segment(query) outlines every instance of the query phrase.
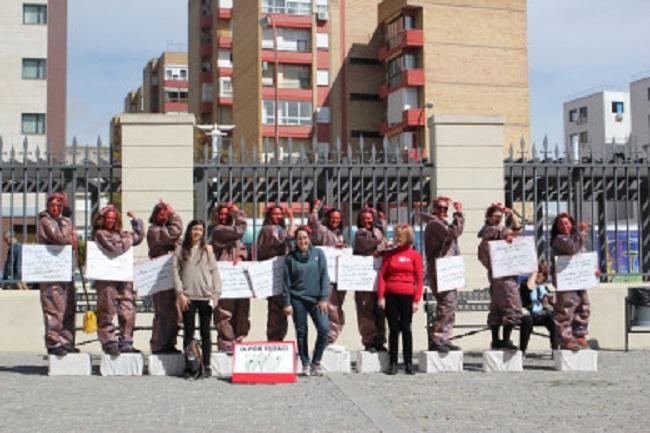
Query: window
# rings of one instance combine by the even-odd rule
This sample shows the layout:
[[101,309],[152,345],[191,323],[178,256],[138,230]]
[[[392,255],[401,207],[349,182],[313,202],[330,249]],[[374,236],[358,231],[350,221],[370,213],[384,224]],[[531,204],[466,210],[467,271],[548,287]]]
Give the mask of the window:
[[[303,29],[281,28],[276,29],[277,43],[277,48],[280,51],[307,52],[311,51],[311,31]],[[274,49],[273,36],[273,30],[270,28],[263,29],[262,49]]]
[[[305,89],[311,89],[311,70],[310,66],[302,65],[297,65],[281,64],[280,67],[278,77],[278,85],[280,88]],[[273,83],[273,79],[271,79],[271,84]],[[273,68],[270,68],[272,73]]]
[[22,78],[25,79],[41,79],[41,80],[46,78],[46,59],[22,59]]
[[358,138],[362,137],[367,138],[381,138],[381,137],[380,133],[376,131],[360,130],[351,130],[350,134],[352,138]]
[[188,98],[188,92],[186,91],[166,91],[165,94],[165,98],[166,102],[179,103],[186,103]]
[[[296,126],[312,125],[312,102],[296,101],[279,101],[279,125]],[[263,100],[263,124],[274,124],[274,101],[270,100]]]
[[233,67],[232,57],[232,53],[231,50],[227,49],[219,49],[218,51],[218,55],[217,66],[220,67]]
[[23,4],[23,24],[37,25],[40,24],[47,24],[47,5],[41,4]]
[[612,113],[617,114],[623,114],[624,112],[624,102],[617,101],[613,101],[612,104]]
[[569,122],[574,122],[577,120],[578,116],[578,110],[576,109],[574,109],[569,111]]
[[263,0],[263,12],[268,13],[286,14],[295,15],[310,15],[312,11],[311,0]]
[[383,64],[378,59],[372,58],[363,58],[351,57],[349,61],[350,61],[351,64],[370,65],[380,66]]
[[317,85],[320,86],[329,86],[329,70],[318,70],[317,73]]
[[222,77],[219,79],[220,93],[220,97],[229,97],[229,98],[233,97],[233,89],[231,77]]
[[263,124],[269,125],[270,124],[275,124],[275,120],[274,101],[270,100],[264,100],[263,103]]
[[392,60],[388,63],[388,67],[387,80],[389,87],[394,87],[398,85],[402,82],[402,72],[407,69],[412,69],[417,67],[417,57],[413,54],[405,54]]
[[387,25],[386,28],[385,39],[388,49],[394,48],[401,44],[403,40],[403,34],[405,30],[410,30],[415,28],[415,17],[411,15],[406,15],[401,17],[400,17]]
[[211,83],[202,83],[201,100],[201,102],[212,102],[213,87]]
[[45,114],[39,113],[22,113],[22,134],[28,135],[39,134],[45,134]]
[[377,94],[355,93],[351,93],[349,98],[353,101],[379,101],[382,99]]
[[329,124],[330,122],[330,118],[331,114],[330,107],[326,106],[324,106],[317,109],[317,121],[318,123]]
[[588,120],[588,112],[587,107],[581,107],[579,110],[579,119],[582,124]]
[[187,80],[187,66],[166,66],[165,69],[165,80],[174,81],[183,81]]
[[317,48],[320,49],[328,49],[329,47],[329,34],[327,33],[317,33]]
[[580,133],[579,138],[579,143],[582,144],[587,144],[589,139],[587,130]]

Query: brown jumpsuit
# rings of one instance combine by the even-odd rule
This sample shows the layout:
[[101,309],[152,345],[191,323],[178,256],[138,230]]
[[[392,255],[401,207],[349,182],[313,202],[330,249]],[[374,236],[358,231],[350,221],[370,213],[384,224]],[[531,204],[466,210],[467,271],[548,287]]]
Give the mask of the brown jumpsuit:
[[516,276],[508,276],[500,278],[492,278],[488,241],[501,240],[505,239],[507,230],[505,227],[485,224],[479,233],[479,235],[482,239],[478,249],[478,256],[480,261],[488,269],[488,277],[490,284],[490,304],[487,322],[488,326],[515,326],[520,323],[522,315],[522,305],[517,282]]
[[[290,238],[286,229],[278,225],[265,224],[262,228],[257,241],[257,260],[261,261],[270,259],[274,257],[283,256],[289,252],[291,238]],[[283,294],[268,297],[267,312],[267,341],[282,341],[286,336],[288,325],[287,317],[283,313]]]
[[[75,341],[75,324],[76,302],[74,285],[70,282],[49,282],[40,284],[40,297],[45,327],[45,343],[47,350],[64,346],[74,347]],[[73,245],[73,226],[71,220],[65,217],[52,218],[46,210],[39,214],[39,229],[38,240],[39,244],[56,245]]]
[[[588,328],[590,313],[590,301],[586,290],[574,290],[570,291],[560,291],[556,292],[556,301],[554,307],[554,321],[562,340],[563,345],[573,342],[576,338],[585,337],[588,333]],[[563,235],[558,235],[553,241],[551,247],[551,263],[554,266],[556,256],[565,255],[573,255],[585,251],[583,238],[579,233],[575,233],[569,236]],[[553,271],[554,283],[557,284],[555,271]]]
[[[104,350],[117,345],[120,350],[133,349],[133,332],[135,324],[136,307],[135,302],[135,295],[132,282],[112,281],[96,281],[95,286],[97,294],[98,337]],[[130,247],[139,245],[142,241],[144,236],[143,229],[143,223],[141,219],[134,219],[132,223],[133,232],[124,231],[118,232],[100,229],[95,232],[94,239],[103,252],[111,256],[118,256],[127,251]],[[113,318],[117,312],[120,332],[118,337],[118,330],[113,323]]]
[[463,214],[456,211],[453,215],[453,223],[449,224],[446,220],[434,215],[430,222],[426,226],[424,239],[429,283],[436,300],[436,316],[432,331],[432,340],[434,344],[439,345],[448,344],[452,336],[457,306],[457,290],[438,292],[437,287],[436,259],[460,255],[457,238],[463,233],[465,221]]
[[[169,288],[171,289],[158,292],[153,295],[154,314],[152,335],[150,345],[152,353],[175,351],[176,342],[179,328],[180,314],[174,287]],[[172,253],[180,242],[183,229],[182,221],[179,215],[173,214],[164,225],[152,224],[147,231],[147,242],[149,250],[149,258],[154,259]]]
[[[249,313],[250,309],[250,299],[220,299],[214,315],[214,321],[218,334],[217,343],[219,350],[232,351],[234,342],[241,342],[247,336],[250,329]],[[232,224],[228,225],[217,224],[212,228],[211,237],[211,243],[217,261],[227,261],[231,262],[238,258],[243,261],[247,259],[248,253],[246,247],[241,241],[247,229],[246,215],[241,211],[237,211]]]
[[[377,292],[363,292],[359,291],[355,293],[355,299],[359,332],[361,336],[363,346],[367,348],[383,348],[386,342],[386,323],[385,312],[377,306]],[[382,228],[374,227],[370,230],[363,228],[358,228],[355,237],[354,248],[353,252],[355,255],[370,256],[377,252],[382,252],[388,248],[388,240],[385,234],[385,224],[382,224]]]
[[[331,283],[330,286],[328,302],[328,314],[330,322],[330,329],[327,343],[332,344],[336,341],[342,330],[345,323],[345,317],[343,309],[343,305],[347,292],[337,290],[337,283]],[[308,218],[309,225],[312,229],[311,242],[314,246],[318,246],[335,247],[337,243],[346,243],[340,228],[334,231],[321,224],[316,213],[312,213]]]

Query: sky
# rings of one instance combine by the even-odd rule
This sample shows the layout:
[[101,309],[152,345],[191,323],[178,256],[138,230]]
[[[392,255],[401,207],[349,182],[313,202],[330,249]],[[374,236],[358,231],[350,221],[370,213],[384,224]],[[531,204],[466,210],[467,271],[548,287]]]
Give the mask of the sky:
[[[562,104],[573,95],[596,89],[627,89],[633,75],[650,75],[650,27],[647,20],[650,15],[650,0],[528,0],[530,103],[532,140],[539,144],[547,134],[551,145],[563,142]],[[166,50],[187,47],[187,0],[69,0],[68,45],[68,140],[76,136],[80,143],[95,143],[99,134],[107,143],[110,118],[122,111],[124,97],[128,91],[139,86],[142,81],[142,71],[148,60]]]

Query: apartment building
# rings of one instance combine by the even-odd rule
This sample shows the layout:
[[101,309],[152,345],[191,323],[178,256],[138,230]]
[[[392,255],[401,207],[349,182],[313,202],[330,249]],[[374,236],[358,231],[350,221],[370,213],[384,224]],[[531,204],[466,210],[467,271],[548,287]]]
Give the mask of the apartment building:
[[144,111],[143,86],[139,86],[138,88],[130,91],[126,96],[124,100],[124,113],[141,113]]
[[261,142],[279,143],[282,150],[290,137],[295,145],[310,146],[315,141],[320,152],[325,153],[335,147],[339,138],[344,149],[350,143],[356,153],[358,140],[378,144],[386,137],[402,146],[414,157],[426,157],[426,119],[435,114],[498,114],[505,118],[505,147],[529,136],[526,0],[427,0],[249,0],[189,0],[190,109],[203,124],[214,124],[238,142],[243,138],[251,150],[261,151]]
[[566,149],[572,158],[576,160],[583,157],[608,158],[615,154],[624,154],[631,132],[630,94],[626,92],[614,91],[602,91],[573,99],[564,103],[563,113]]
[[639,150],[644,149],[647,155],[650,155],[650,76],[633,81],[630,85],[631,136],[631,140]]
[[28,151],[34,153],[37,147],[44,152],[49,144],[55,155],[60,155],[65,145],[66,137],[66,86],[67,64],[67,0],[48,1],[44,0],[3,0],[0,16],[0,92],[3,98],[0,107],[0,134],[5,150],[13,146],[18,151],[22,151],[23,140],[27,138],[30,145]]

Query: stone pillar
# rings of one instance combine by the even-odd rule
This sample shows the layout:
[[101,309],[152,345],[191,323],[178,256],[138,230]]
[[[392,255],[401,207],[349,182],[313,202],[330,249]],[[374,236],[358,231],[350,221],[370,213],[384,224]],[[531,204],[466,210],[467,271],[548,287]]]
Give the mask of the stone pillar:
[[485,268],[479,263],[476,252],[479,241],[477,235],[484,222],[484,213],[489,203],[497,201],[504,202],[504,181],[503,158],[504,139],[503,134],[503,118],[496,116],[465,116],[435,115],[428,119],[431,155],[434,165],[433,194],[448,196],[463,203],[466,220],[465,229],[459,243],[461,252],[465,258],[467,283],[467,290],[486,287],[488,283]]
[[[182,218],[185,225],[193,218],[194,189],[193,184],[193,158],[194,116],[190,114],[122,114],[112,121],[112,136],[116,153],[122,164],[122,208],[124,221],[128,220],[126,211],[132,211],[146,222],[144,227],[148,227],[148,219],[154,205],[162,198],[169,202]],[[135,250],[136,258],[147,257],[146,241]]]

